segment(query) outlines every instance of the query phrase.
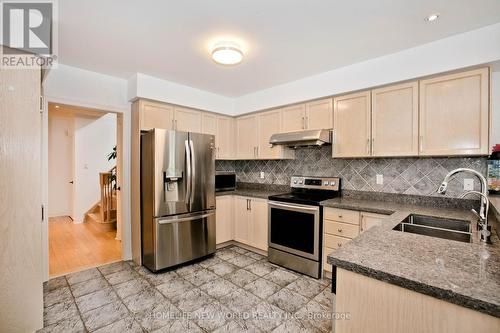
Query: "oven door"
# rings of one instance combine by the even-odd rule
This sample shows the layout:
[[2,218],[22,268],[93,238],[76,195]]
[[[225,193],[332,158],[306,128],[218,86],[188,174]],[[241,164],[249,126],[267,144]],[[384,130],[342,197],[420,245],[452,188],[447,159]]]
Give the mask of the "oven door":
[[306,258],[319,261],[320,255],[320,207],[280,202],[273,201],[269,201],[268,205],[269,215],[269,247],[270,247]]

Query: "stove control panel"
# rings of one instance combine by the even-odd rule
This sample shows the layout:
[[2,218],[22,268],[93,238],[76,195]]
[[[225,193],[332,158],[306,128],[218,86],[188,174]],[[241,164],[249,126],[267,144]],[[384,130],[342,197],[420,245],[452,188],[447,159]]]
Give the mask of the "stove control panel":
[[336,177],[313,177],[295,176],[291,176],[291,188],[301,188],[318,189],[325,190],[340,191],[340,178]]

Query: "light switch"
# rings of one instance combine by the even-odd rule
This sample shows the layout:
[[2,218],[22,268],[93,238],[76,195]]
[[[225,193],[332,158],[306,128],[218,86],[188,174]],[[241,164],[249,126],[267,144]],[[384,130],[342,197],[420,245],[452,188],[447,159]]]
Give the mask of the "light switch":
[[376,184],[381,185],[383,185],[383,175],[381,174],[377,174],[376,177]]
[[469,178],[465,178],[467,179],[464,179],[464,183],[463,190],[466,191],[470,191],[474,189],[474,180]]
[[260,178],[263,179],[265,178],[265,173],[264,172],[260,172]]

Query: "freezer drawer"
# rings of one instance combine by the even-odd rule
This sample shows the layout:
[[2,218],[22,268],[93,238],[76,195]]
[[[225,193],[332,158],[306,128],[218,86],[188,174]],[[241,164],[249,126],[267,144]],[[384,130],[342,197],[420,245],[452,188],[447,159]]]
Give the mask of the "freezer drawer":
[[193,260],[214,253],[216,249],[215,236],[216,232],[215,221],[215,210],[209,210],[200,212],[153,219],[151,231],[154,234],[149,238],[152,246],[148,248],[147,244],[143,244],[143,264],[152,271],[156,271],[167,268]]

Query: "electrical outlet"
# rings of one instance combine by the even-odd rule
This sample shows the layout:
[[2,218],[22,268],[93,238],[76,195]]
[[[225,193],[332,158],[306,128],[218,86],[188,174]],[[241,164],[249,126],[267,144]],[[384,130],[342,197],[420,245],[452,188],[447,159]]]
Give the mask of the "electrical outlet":
[[470,191],[474,189],[474,180],[469,178],[465,178],[467,179],[464,179],[464,183],[463,190],[466,191]]
[[383,185],[383,175],[381,174],[377,174],[376,177],[376,184],[381,185]]
[[264,172],[260,172],[260,178],[263,179],[265,178],[265,173]]

